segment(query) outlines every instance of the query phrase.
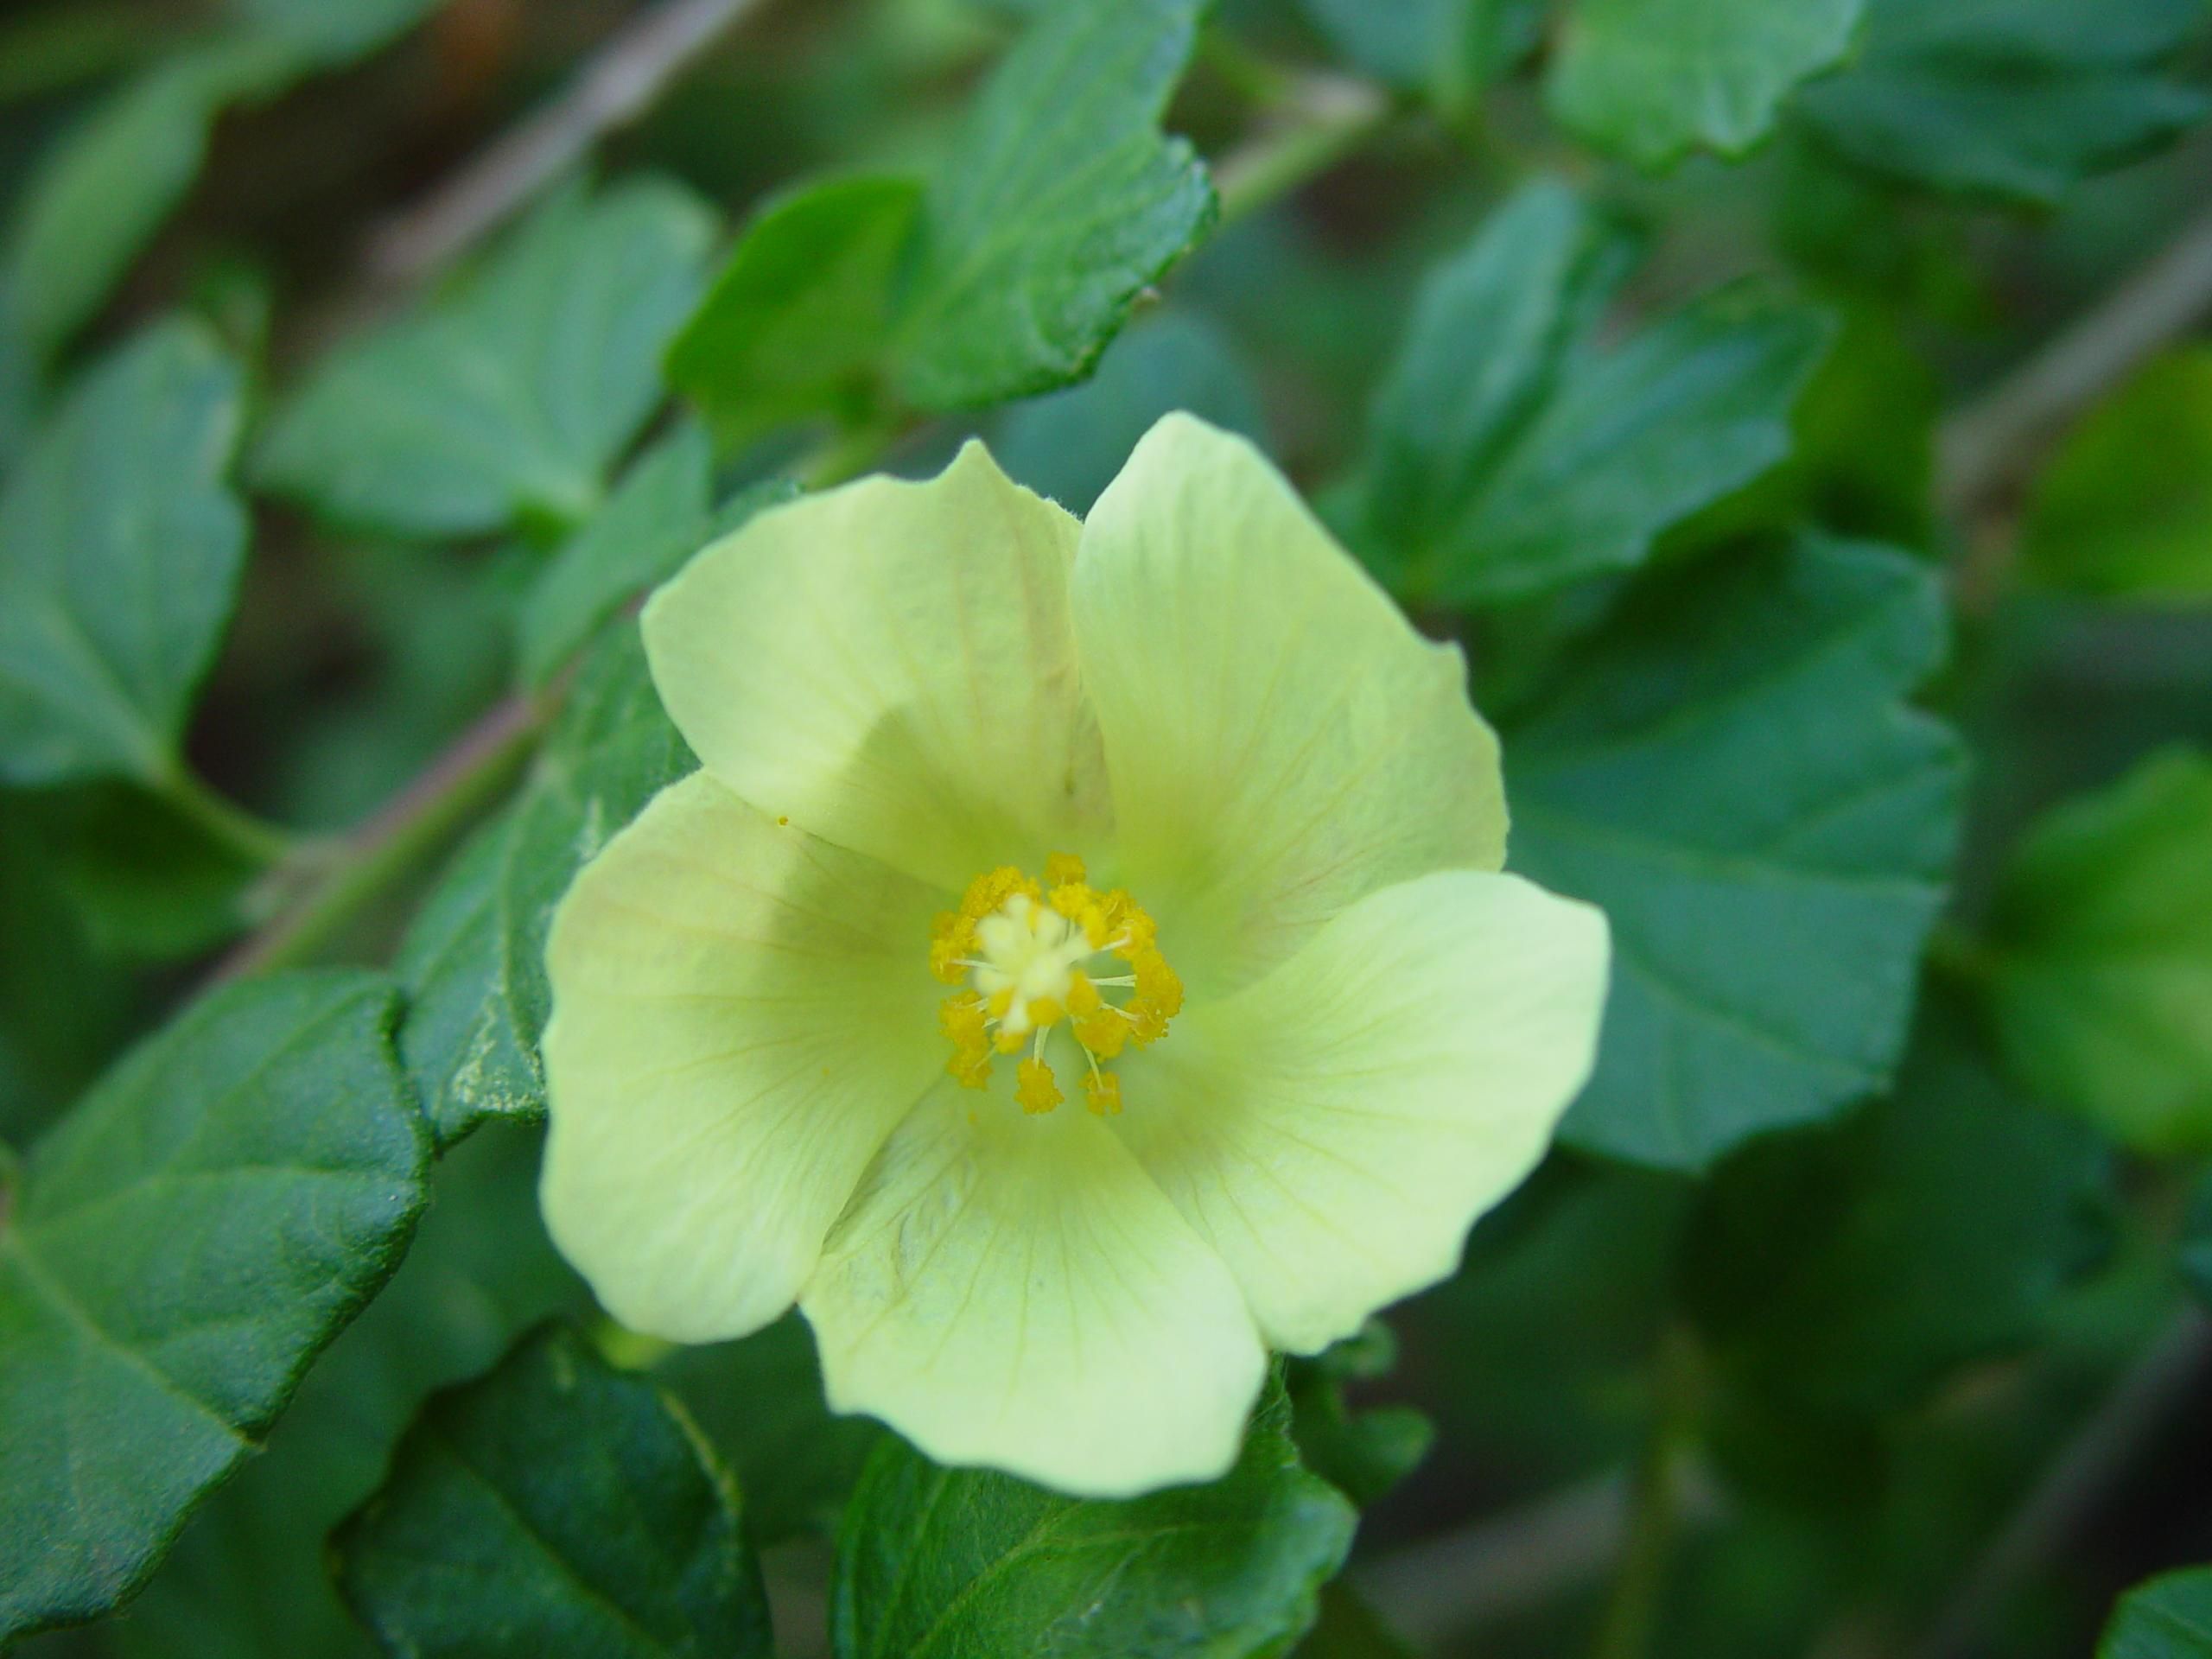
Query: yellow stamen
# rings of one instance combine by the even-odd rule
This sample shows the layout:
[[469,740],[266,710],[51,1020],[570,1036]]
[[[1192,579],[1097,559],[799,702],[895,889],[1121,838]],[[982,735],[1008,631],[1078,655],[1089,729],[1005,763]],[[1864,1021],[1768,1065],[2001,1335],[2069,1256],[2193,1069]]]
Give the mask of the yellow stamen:
[[1119,1116],[1122,1110],[1119,1076],[1113,1073],[1098,1071],[1095,1068],[1084,1084],[1088,1108],[1095,1115],[1101,1116]]
[[1051,1067],[1040,1058],[1033,1056],[1020,1062],[1017,1068],[1015,1098],[1026,1114],[1034,1115],[1049,1112],[1064,1100]]

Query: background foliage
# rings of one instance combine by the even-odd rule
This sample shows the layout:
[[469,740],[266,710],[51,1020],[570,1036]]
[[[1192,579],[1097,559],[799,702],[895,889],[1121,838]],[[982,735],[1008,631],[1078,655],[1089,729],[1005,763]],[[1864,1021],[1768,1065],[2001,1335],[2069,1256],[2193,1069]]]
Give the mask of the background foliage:
[[[33,1659],[225,1654],[1509,1656],[2212,1656],[2212,347],[2191,335],[2212,304],[2212,15],[2196,0],[48,0],[0,20],[0,1633]],[[827,1415],[804,1325],[675,1353],[607,1324],[547,1245],[534,1202],[547,911],[579,864],[691,760],[646,681],[632,605],[705,539],[779,499],[878,467],[924,474],[980,432],[1016,476],[1084,511],[1153,418],[1181,407],[1255,436],[1422,626],[1469,646],[1477,701],[1504,734],[1519,869],[1610,912],[1618,969],[1599,1068],[1538,1176],[1477,1230],[1460,1274],[1333,1351],[1279,1369],[1236,1470],[1220,1483],[1105,1504],[931,1465],[876,1424]]]

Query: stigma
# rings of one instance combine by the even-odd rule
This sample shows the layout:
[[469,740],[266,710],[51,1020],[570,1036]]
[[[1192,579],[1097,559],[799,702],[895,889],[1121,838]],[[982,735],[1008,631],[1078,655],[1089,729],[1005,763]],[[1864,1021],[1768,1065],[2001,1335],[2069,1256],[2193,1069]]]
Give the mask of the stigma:
[[995,1057],[1028,1053],[1016,1065],[1015,1099],[1027,1114],[1050,1112],[1065,1100],[1046,1051],[1054,1029],[1065,1026],[1087,1071],[1081,1083],[1088,1109],[1099,1116],[1118,1115],[1122,1108],[1119,1077],[1101,1064],[1162,1038],[1182,1004],[1182,985],[1160,951],[1154,920],[1122,889],[1100,892],[1090,885],[1081,859],[1058,853],[1047,859],[1042,882],[1011,865],[986,872],[971,882],[959,908],[937,917],[930,948],[931,971],[943,982],[961,987],[940,1006],[939,1024],[954,1051],[947,1069],[963,1086],[986,1087]]

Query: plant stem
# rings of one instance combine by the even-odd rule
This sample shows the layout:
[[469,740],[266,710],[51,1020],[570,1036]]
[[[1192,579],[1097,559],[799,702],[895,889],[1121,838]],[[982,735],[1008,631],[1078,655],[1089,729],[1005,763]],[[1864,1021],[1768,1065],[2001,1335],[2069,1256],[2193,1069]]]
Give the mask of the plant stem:
[[256,817],[218,792],[187,766],[180,762],[156,788],[162,798],[221,845],[254,864],[267,868],[283,861],[298,848],[301,839],[287,830]]
[[1392,107],[1386,93],[1370,83],[1339,75],[1315,73],[1298,77],[1281,109],[1269,116],[1257,134],[1217,160],[1213,169],[1223,224],[1232,222],[1277,200],[1335,164],[1382,125]]
[[1621,1564],[1592,1648],[1593,1659],[1640,1659],[1648,1652],[1661,1609],[1677,1525],[1682,1471],[1691,1448],[1695,1418],[1695,1353],[1688,1333],[1673,1328],[1662,1335],[1656,1358],[1656,1402],[1652,1429],[1637,1471],[1627,1535]]

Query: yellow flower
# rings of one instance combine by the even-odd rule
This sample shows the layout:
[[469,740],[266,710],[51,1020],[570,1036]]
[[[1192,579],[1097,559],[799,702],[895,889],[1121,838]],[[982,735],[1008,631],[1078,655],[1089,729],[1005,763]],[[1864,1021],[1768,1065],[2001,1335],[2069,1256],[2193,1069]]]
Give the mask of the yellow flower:
[[583,871],[558,911],[549,950],[555,1008],[543,1042],[552,1111],[543,1198],[552,1234],[619,1319],[679,1342],[740,1337],[798,1305],[816,1330],[831,1404],[880,1416],[940,1462],[994,1465],[1077,1493],[1117,1495],[1219,1474],[1232,1460],[1270,1348],[1311,1353],[1454,1268],[1471,1221],[1525,1177],[1591,1065],[1608,964],[1603,917],[1500,872],[1507,823],[1494,738],[1467,702],[1458,651],[1423,641],[1244,442],[1178,415],[1151,431],[1085,523],[1008,481],[978,444],[925,484],[873,478],[772,511],[702,553],[647,607],[643,626],[658,691],[703,768],[664,792]]

